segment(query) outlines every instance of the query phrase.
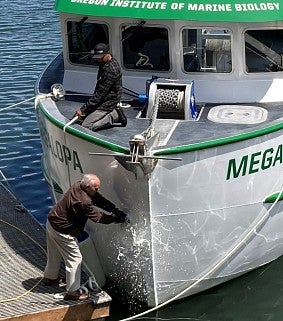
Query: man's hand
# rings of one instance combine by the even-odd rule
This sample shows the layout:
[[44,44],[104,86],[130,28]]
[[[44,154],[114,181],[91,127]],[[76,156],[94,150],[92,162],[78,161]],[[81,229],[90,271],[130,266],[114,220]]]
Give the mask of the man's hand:
[[125,223],[123,222],[129,223],[130,221],[126,214],[122,211],[121,210],[117,210],[114,214],[116,218],[115,217],[115,222],[118,223]]
[[81,110],[82,109],[78,109],[78,111],[77,109],[74,115],[74,117],[76,116],[80,117],[85,115],[84,114]]
[[80,125],[83,123],[85,116],[84,112],[80,109],[79,109],[77,110],[76,110],[74,114],[71,119],[71,120],[75,118],[76,117],[78,117],[77,121],[75,122]]

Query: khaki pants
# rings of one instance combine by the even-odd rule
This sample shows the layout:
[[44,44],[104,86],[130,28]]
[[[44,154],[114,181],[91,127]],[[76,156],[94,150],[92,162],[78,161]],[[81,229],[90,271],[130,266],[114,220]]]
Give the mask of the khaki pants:
[[81,272],[82,256],[79,248],[77,239],[70,235],[60,233],[54,230],[47,219],[46,229],[47,245],[47,264],[44,273],[44,277],[51,279],[55,279],[58,277],[61,263],[62,259],[64,260],[66,272],[66,288],[67,292],[74,292],[80,288],[81,276]]

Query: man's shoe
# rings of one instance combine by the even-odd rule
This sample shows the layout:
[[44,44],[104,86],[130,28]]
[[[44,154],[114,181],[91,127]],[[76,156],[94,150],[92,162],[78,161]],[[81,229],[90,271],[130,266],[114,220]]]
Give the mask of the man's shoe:
[[117,122],[118,123],[114,123],[113,126],[118,127],[126,127],[127,123],[127,118],[124,113],[122,109],[121,108],[117,106],[116,108],[115,108],[119,118]]
[[45,286],[47,286],[62,285],[66,283],[66,279],[61,277],[57,277],[59,278],[53,279],[43,278],[43,282]]
[[76,300],[83,301],[88,299],[89,297],[90,296],[86,293],[80,293],[80,291],[78,290],[74,292],[67,292],[64,297],[64,300]]

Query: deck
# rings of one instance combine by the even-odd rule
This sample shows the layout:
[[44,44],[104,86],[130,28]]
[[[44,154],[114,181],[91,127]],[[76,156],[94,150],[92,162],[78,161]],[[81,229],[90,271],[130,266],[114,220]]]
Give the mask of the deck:
[[48,321],[57,321],[61,320],[72,321],[82,321],[106,317],[109,316],[109,307],[111,298],[106,292],[92,293],[89,300],[83,302],[71,301],[66,301],[62,299],[54,299],[54,293],[64,293],[64,287],[48,287],[43,284],[42,279],[44,269],[46,261],[46,253],[45,230],[20,203],[12,193],[0,183],[0,255],[1,259],[0,270],[0,321],[26,321],[24,320],[35,321],[43,320]]

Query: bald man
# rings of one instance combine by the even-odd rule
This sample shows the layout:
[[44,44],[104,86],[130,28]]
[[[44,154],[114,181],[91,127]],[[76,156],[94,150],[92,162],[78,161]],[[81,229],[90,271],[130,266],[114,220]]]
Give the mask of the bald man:
[[[82,256],[79,248],[77,239],[83,231],[88,218],[96,223],[108,224],[113,223],[122,223],[126,221],[126,214],[122,211],[116,208],[116,206],[101,195],[98,191],[100,187],[100,179],[94,174],[85,174],[81,181],[75,183],[69,189],[50,211],[48,217],[46,225],[47,247],[47,264],[44,273],[44,281],[45,285],[57,285],[64,281],[58,276],[62,259],[64,260],[66,271],[66,293],[64,297],[65,300],[78,300],[82,301],[88,299],[88,294],[80,292],[81,272]],[[96,207],[101,208],[112,214],[108,215]]]

